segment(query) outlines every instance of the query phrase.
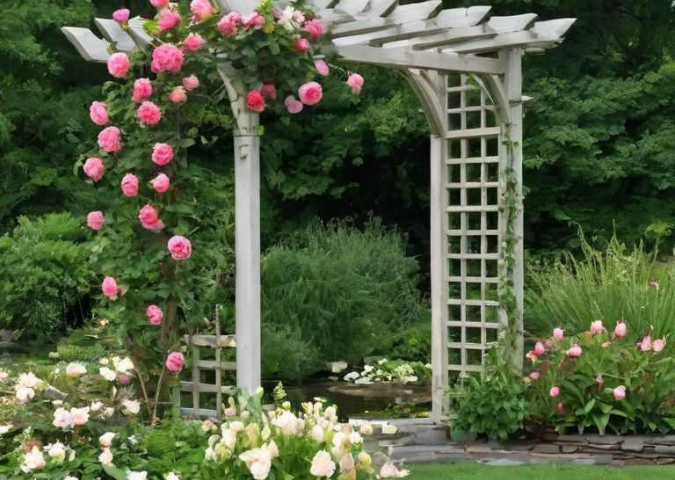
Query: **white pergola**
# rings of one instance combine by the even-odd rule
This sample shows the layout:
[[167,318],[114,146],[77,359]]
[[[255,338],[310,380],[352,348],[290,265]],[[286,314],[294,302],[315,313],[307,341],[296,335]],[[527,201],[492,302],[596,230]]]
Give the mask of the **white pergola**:
[[[385,66],[403,72],[419,98],[431,129],[430,184],[431,224],[432,379],[434,420],[440,421],[448,414],[444,389],[466,373],[480,371],[485,353],[508,324],[517,335],[515,359],[522,357],[523,259],[522,158],[522,129],[523,105],[521,64],[524,53],[540,53],[561,43],[575,19],[538,20],[535,14],[490,17],[490,6],[444,9],[440,0],[398,6],[397,0],[310,0],[327,28],[329,45],[341,60]],[[260,179],[258,114],[248,111],[244,101],[245,91],[230,66],[221,69],[238,127],[234,134],[235,172],[237,385],[251,391],[260,385]],[[125,32],[113,19],[94,20],[104,39],[83,28],[64,27],[63,32],[87,61],[107,62],[113,43],[118,51],[128,52],[148,46],[152,39],[143,31],[143,19],[134,18]],[[216,0],[221,12],[236,11],[244,15],[256,8],[257,0]],[[503,306],[503,285],[507,285],[516,307],[509,313]]]

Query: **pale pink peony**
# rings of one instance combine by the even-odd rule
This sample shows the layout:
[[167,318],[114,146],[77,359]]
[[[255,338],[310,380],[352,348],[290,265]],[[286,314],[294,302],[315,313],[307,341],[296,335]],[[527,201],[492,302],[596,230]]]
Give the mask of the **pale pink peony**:
[[268,82],[269,83],[264,83],[260,90],[260,92],[263,96],[265,98],[273,100],[277,98],[277,91],[275,86],[274,83]]
[[113,53],[108,60],[107,64],[109,73],[113,76],[117,78],[123,77],[128,73],[131,63],[128,56],[124,53]]
[[299,98],[302,103],[306,105],[314,105],[320,102],[322,98],[322,89],[321,85],[316,82],[309,82],[299,87]]
[[405,478],[411,473],[407,470],[400,470],[393,462],[389,461],[382,465],[379,473],[378,478],[384,479],[389,478]]
[[626,395],[626,387],[622,385],[617,387],[613,389],[613,395],[615,399],[615,400],[619,401],[625,399]]
[[168,242],[168,249],[173,259],[178,260],[182,260],[190,258],[192,251],[192,246],[190,241],[186,238],[182,236],[176,236],[172,237]]
[[197,21],[203,20],[207,18],[213,14],[213,8],[209,0],[192,0],[190,7],[192,13]]
[[182,370],[184,363],[184,357],[182,353],[178,352],[171,352],[167,357],[165,364],[167,370],[174,372],[179,372]]
[[161,325],[164,317],[164,314],[160,307],[156,305],[151,305],[146,308],[145,314],[147,319],[150,324],[156,326]]
[[309,34],[313,41],[318,42],[324,32],[324,26],[320,20],[314,19],[305,23],[304,30]]
[[329,452],[325,451],[320,451],[315,454],[312,460],[310,470],[311,475],[321,478],[322,477],[332,477],[336,469],[336,465],[333,461]]
[[168,97],[171,102],[175,104],[179,104],[186,103],[188,98],[187,97],[187,92],[183,86],[177,86],[169,93]]
[[95,231],[99,231],[103,227],[105,223],[105,217],[101,211],[91,211],[87,216],[87,226],[91,229]]
[[134,83],[134,87],[132,95],[132,100],[137,103],[141,102],[144,99],[150,97],[153,93],[153,86],[150,80],[146,78],[137,79]]
[[123,24],[127,22],[130,16],[130,10],[125,8],[122,8],[117,10],[113,12],[112,17],[116,22]]
[[80,426],[84,425],[88,422],[89,418],[89,411],[90,411],[89,407],[83,407],[81,408],[71,408],[70,413],[72,417],[72,421],[74,426]]
[[256,29],[260,29],[265,23],[264,17],[257,12],[252,12],[252,13],[242,18],[242,23],[247,27],[252,27]]
[[149,230],[153,231],[157,231],[162,230],[164,226],[163,222],[159,218],[159,213],[154,207],[149,204],[144,205],[139,212],[138,218],[143,228]]
[[567,350],[566,354],[568,357],[575,358],[580,357],[582,353],[582,349],[578,344],[574,344],[571,348]]
[[309,41],[307,39],[303,38],[297,38],[294,43],[294,47],[296,51],[300,53],[304,53],[308,51],[310,47]]
[[638,345],[643,352],[651,351],[652,347],[652,341],[650,336],[645,336],[642,340],[642,341],[638,343]]
[[656,339],[653,343],[653,351],[656,353],[660,352],[665,348],[666,342],[664,339]]
[[99,133],[98,138],[98,145],[105,151],[111,153],[117,152],[122,149],[121,134],[119,128],[115,127],[107,127]]
[[90,107],[90,117],[92,122],[100,126],[106,125],[109,121],[109,117],[106,104],[99,102],[93,102]]
[[137,116],[142,124],[147,125],[155,125],[161,120],[162,116],[162,112],[160,108],[154,103],[149,101],[145,101],[140,106],[137,111]]
[[558,397],[560,394],[560,388],[557,386],[552,386],[549,392],[550,397],[553,398]]
[[183,86],[186,90],[190,91],[194,90],[200,86],[199,78],[194,75],[191,75],[191,76],[183,78],[182,82]]
[[170,179],[165,173],[160,173],[152,180],[150,182],[156,192],[161,193],[165,193],[169,189],[170,185]]
[[103,295],[111,299],[116,299],[118,292],[118,286],[116,280],[112,277],[108,276],[103,279],[102,285],[102,291]]
[[55,427],[63,429],[70,428],[74,427],[72,416],[70,412],[64,408],[60,407],[55,410],[53,416],[54,414],[54,419],[52,423]]
[[546,351],[544,344],[542,342],[538,342],[535,344],[534,351],[537,356],[543,355]]
[[159,8],[164,8],[168,6],[170,2],[170,0],[150,0],[150,2],[154,7]]
[[288,112],[292,114],[296,114],[302,111],[304,107],[303,103],[299,101],[292,96],[288,96],[285,100],[284,103],[286,107]]
[[556,340],[562,340],[564,336],[564,330],[563,330],[560,328],[555,328],[553,331],[553,338]]
[[197,33],[190,33],[183,42],[182,46],[184,50],[191,51],[195,51],[199,49],[204,45],[205,41],[202,36]]
[[616,324],[615,328],[614,333],[617,338],[622,338],[626,336],[627,334],[627,326],[625,322],[623,321],[618,321]]
[[103,176],[105,169],[103,163],[101,159],[96,157],[92,157],[87,159],[83,166],[83,171],[89,178],[95,182],[99,181]]
[[172,147],[168,144],[164,143],[156,143],[153,148],[152,161],[156,164],[160,166],[165,166],[172,160],[173,156],[173,151]]
[[180,23],[181,19],[180,15],[177,12],[169,10],[165,10],[159,17],[157,24],[162,30],[167,30],[171,29],[175,27]]
[[128,197],[134,197],[138,195],[139,185],[139,181],[137,176],[131,173],[127,173],[123,178],[121,182],[121,189],[124,195]]
[[330,72],[330,70],[328,64],[323,60],[316,60],[315,63],[315,67],[318,73],[322,76],[328,76]]
[[535,381],[539,379],[540,377],[540,372],[536,371],[532,372],[531,372],[529,376],[530,379]]
[[260,91],[256,90],[250,90],[247,95],[247,106],[251,111],[256,112],[262,112],[265,108],[265,102],[263,97]]
[[226,15],[219,21],[217,26],[220,33],[227,36],[232,35],[236,32],[237,27],[241,24],[242,19],[240,14],[236,12],[231,12]]
[[182,51],[174,45],[170,44],[163,44],[153,50],[152,57],[151,70],[155,73],[167,72],[178,73],[182,67],[184,59],[184,55]]
[[601,320],[595,320],[597,321],[593,321],[590,327],[590,331],[591,335],[597,335],[603,332],[605,329]]
[[346,84],[351,88],[352,94],[359,94],[364,84],[364,78],[360,75],[356,73],[351,73],[348,78]]

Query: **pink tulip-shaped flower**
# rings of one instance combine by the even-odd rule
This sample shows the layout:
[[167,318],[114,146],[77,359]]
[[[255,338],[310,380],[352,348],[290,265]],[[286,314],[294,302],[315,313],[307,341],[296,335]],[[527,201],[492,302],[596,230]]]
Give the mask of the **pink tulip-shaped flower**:
[[556,408],[559,413],[563,413],[564,411],[564,406],[562,402],[558,402],[556,406]]
[[625,322],[621,320],[616,323],[616,325],[614,331],[615,336],[618,338],[622,338],[626,336],[627,334],[627,326]]
[[564,330],[563,330],[560,328],[555,328],[553,331],[553,338],[556,340],[562,340],[564,336]]
[[152,83],[149,79],[145,78],[140,78],[135,81],[132,96],[132,100],[137,103],[139,103],[143,100],[149,97],[153,94],[153,87]]
[[314,19],[305,23],[304,29],[310,36],[314,42],[318,42],[323,34],[324,32],[324,26],[320,20]]
[[590,331],[591,335],[597,335],[601,333],[605,330],[601,320],[595,320],[597,321],[593,321],[590,327]]
[[162,113],[160,108],[154,103],[149,101],[145,101],[140,106],[137,111],[137,116],[142,124],[147,125],[156,125],[160,121],[162,117]]
[[170,1],[171,0],[150,0],[150,2],[154,7],[159,8],[165,8],[169,5]]
[[356,73],[351,73],[348,78],[346,84],[351,88],[352,94],[359,94],[361,91],[365,82],[363,77]]
[[103,176],[105,169],[103,163],[101,159],[96,157],[92,157],[87,159],[83,166],[83,171],[89,178],[95,182],[99,181]]
[[98,145],[105,151],[111,153],[119,152],[122,148],[121,133],[118,127],[107,127],[99,133],[98,138]]
[[656,339],[653,343],[653,351],[656,353],[661,352],[665,347],[666,343],[665,339]]
[[221,18],[217,25],[219,32],[223,35],[228,36],[232,35],[236,32],[237,28],[241,23],[242,19],[240,14],[236,12],[231,12]]
[[560,389],[558,386],[554,386],[550,388],[549,394],[551,398],[555,398],[559,396],[560,394]]
[[285,99],[284,104],[286,107],[288,112],[292,114],[296,114],[302,111],[304,107],[303,103],[299,101],[293,96],[289,96]]
[[626,395],[626,387],[622,385],[617,387],[613,389],[613,395],[615,399],[615,400],[619,401],[625,399]]
[[318,73],[322,76],[328,76],[330,71],[328,64],[323,60],[316,60],[315,63],[315,67]]
[[181,19],[180,15],[176,11],[166,10],[160,16],[156,24],[163,30],[167,30],[171,29],[175,27],[180,23]]
[[117,298],[118,290],[118,286],[116,280],[112,277],[108,276],[104,278],[101,286],[103,295],[113,300]]
[[322,98],[322,89],[321,85],[316,82],[308,82],[300,87],[298,92],[300,101],[306,105],[314,105],[320,102]]
[[277,98],[277,91],[275,86],[274,83],[264,83],[260,90],[261,95],[265,98],[268,99],[273,100]]
[[156,326],[161,325],[164,317],[164,314],[160,307],[156,305],[151,305],[146,308],[145,314],[149,324]]
[[652,343],[651,336],[645,336],[642,340],[638,345],[641,350],[641,351],[646,352],[650,351],[652,348]]
[[182,104],[187,102],[187,92],[183,86],[177,86],[169,93],[168,97],[171,102],[175,104]]
[[107,64],[109,73],[113,76],[117,78],[121,78],[125,76],[128,72],[130,68],[131,64],[128,56],[124,53],[114,53],[109,57]]
[[199,78],[194,75],[191,75],[191,76],[183,78],[182,82],[183,86],[186,90],[190,91],[194,90],[200,86]]
[[178,260],[182,260],[190,258],[192,251],[192,246],[190,241],[186,238],[182,236],[173,236],[168,242],[168,249],[173,259]]
[[173,150],[170,144],[163,143],[156,143],[153,148],[152,158],[152,162],[160,166],[166,166],[172,160],[173,156]]
[[546,351],[544,344],[542,342],[538,342],[535,344],[534,351],[537,356],[539,356],[543,355]]
[[134,197],[138,195],[139,185],[139,181],[137,176],[131,173],[127,173],[123,178],[121,182],[121,189],[123,193],[126,197]]
[[151,69],[154,73],[169,72],[175,73],[179,72],[182,67],[184,60],[184,56],[183,51],[174,45],[165,43],[154,49],[152,55]]
[[247,107],[252,111],[258,113],[264,111],[266,105],[263,97],[260,91],[256,90],[252,90],[247,93]]
[[123,24],[127,22],[130,16],[130,10],[125,8],[122,8],[117,10],[113,12],[112,17],[116,22]]
[[138,218],[141,224],[144,229],[154,231],[158,231],[163,230],[164,226],[163,222],[159,218],[159,213],[154,207],[147,203],[139,212]]
[[189,51],[196,51],[200,49],[204,45],[205,41],[203,37],[197,33],[190,33],[183,42],[182,45],[183,49]]
[[179,372],[182,370],[184,363],[184,357],[182,353],[178,352],[171,352],[168,356],[166,360],[165,365],[168,370],[172,372]]
[[93,102],[90,107],[90,117],[92,122],[100,126],[106,125],[109,121],[109,117],[106,104],[99,102]]
[[309,50],[310,46],[309,42],[307,39],[303,38],[297,38],[294,43],[294,47],[297,52],[301,53],[305,53]]
[[209,0],[192,0],[190,7],[196,21],[201,21],[211,16],[213,12],[213,8]]
[[582,353],[582,349],[578,344],[574,344],[570,349],[568,349],[566,353],[568,357],[575,358],[580,357]]
[[87,225],[91,230],[98,231],[104,226],[105,222],[105,217],[101,211],[91,211],[87,216]]
[[170,185],[170,179],[165,173],[160,173],[152,180],[150,182],[156,192],[161,193],[165,193],[169,189]]

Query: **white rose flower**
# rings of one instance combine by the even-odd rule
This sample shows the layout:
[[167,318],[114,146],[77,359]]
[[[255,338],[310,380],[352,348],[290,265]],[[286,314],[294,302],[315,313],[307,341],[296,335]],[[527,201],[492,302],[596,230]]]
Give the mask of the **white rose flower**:
[[61,463],[65,460],[66,454],[66,449],[65,445],[59,442],[55,442],[57,443],[51,444],[46,446],[45,449],[50,458],[54,459],[57,463]]
[[33,446],[31,450],[23,455],[23,462],[20,468],[24,473],[29,473],[35,470],[40,470],[46,467],[46,461],[43,454],[37,446]]
[[103,448],[101,453],[98,457],[99,462],[103,465],[106,466],[111,466],[113,463],[113,456],[112,451],[108,448]]
[[100,414],[102,418],[110,418],[113,416],[114,412],[115,411],[113,407],[106,407]]
[[272,457],[275,458],[279,456],[279,451],[276,442],[272,441],[268,443],[270,444],[264,444],[262,448],[266,448]]
[[369,436],[373,434],[373,428],[371,424],[369,423],[364,423],[360,428],[360,432],[362,435]]
[[229,430],[227,430],[223,432],[221,443],[222,442],[228,449],[232,450],[234,449],[237,441],[237,435],[235,431]]
[[87,370],[85,365],[81,363],[75,362],[70,362],[66,367],[66,375],[71,378],[76,378],[87,373]]
[[145,471],[129,471],[127,474],[127,480],[146,480],[147,478],[147,472]]
[[241,454],[239,458],[246,463],[248,469],[255,480],[264,480],[268,477],[272,464],[272,453],[266,448],[254,448],[256,449],[249,450]]
[[229,429],[235,432],[243,431],[245,427],[242,421],[234,421],[229,424]]
[[74,426],[73,419],[71,413],[67,410],[63,408],[59,408],[54,411],[54,419],[52,423],[55,427],[63,429],[67,428],[71,428]]
[[27,403],[35,397],[35,389],[19,385],[15,386],[16,392],[16,397],[19,401],[23,403]]
[[272,420],[272,424],[281,430],[283,434],[288,435],[295,435],[297,431],[298,423],[298,419],[295,414],[289,411],[285,411],[280,415]]
[[386,462],[382,467],[379,474],[379,478],[400,478],[407,477],[411,473],[407,470],[400,470],[391,462]]
[[270,437],[271,435],[271,431],[268,425],[265,425],[261,432],[261,437],[263,441],[267,441]]
[[87,423],[89,419],[89,407],[84,407],[80,408],[71,408],[70,413],[72,418],[72,422],[74,426],[81,426]]
[[319,425],[315,425],[311,430],[309,434],[310,438],[311,438],[318,443],[322,443],[324,440],[325,434],[325,430]]
[[110,382],[114,381],[116,378],[116,372],[107,367],[101,367],[99,370],[99,374],[105,379]]
[[25,373],[20,375],[18,379],[18,385],[28,388],[34,389],[43,383],[40,379],[35,376],[32,372],[28,372],[30,373]]
[[104,357],[99,360],[99,363],[102,365],[108,365],[110,363],[109,359]]
[[218,460],[217,459],[217,456],[213,448],[210,447],[206,449],[205,454],[205,460],[214,461]]
[[169,472],[165,477],[166,480],[181,480],[180,476],[173,472]]
[[122,402],[122,406],[126,409],[125,410],[131,414],[138,414],[140,410],[140,402],[139,402],[135,400],[125,400]]
[[397,433],[398,429],[395,425],[386,424],[382,426],[382,432],[383,434],[392,435]]
[[93,412],[97,413],[98,412],[104,407],[104,404],[102,402],[98,401],[95,401],[91,403],[90,407],[90,411]]
[[133,361],[128,357],[123,358],[125,359],[120,360],[116,363],[114,363],[116,371],[120,373],[128,374],[133,371],[135,367]]
[[206,433],[210,432],[217,428],[214,422],[209,419],[203,421],[201,425],[201,429]]
[[363,443],[363,439],[361,435],[357,432],[351,432],[349,436],[350,444],[355,445]]
[[99,437],[99,442],[102,447],[109,447],[111,446],[113,441],[116,436],[116,434],[112,432],[107,432],[105,433]]
[[324,451],[317,452],[312,461],[310,472],[312,476],[319,477],[331,477],[334,473],[336,468],[336,464],[332,460],[330,453],[324,450]]

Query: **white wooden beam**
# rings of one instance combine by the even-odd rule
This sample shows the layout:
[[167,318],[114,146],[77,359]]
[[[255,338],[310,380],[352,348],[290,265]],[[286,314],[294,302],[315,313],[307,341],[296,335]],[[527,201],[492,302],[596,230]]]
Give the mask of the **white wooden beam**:
[[137,16],[129,20],[128,25],[128,34],[132,37],[134,41],[139,47],[144,48],[148,46],[152,43],[152,37],[145,32],[144,28],[144,24],[146,21],[146,19]]
[[339,12],[343,12],[348,14],[352,16],[358,14],[362,12],[368,7],[370,0],[340,0],[334,7],[335,11]]
[[61,30],[67,38],[86,61],[101,63],[106,63],[111,54],[109,50],[110,44],[106,41],[101,39],[92,33],[89,29],[76,27],[62,27]]
[[136,44],[131,36],[126,32],[122,28],[119,23],[114,20],[99,18],[95,18],[94,22],[97,27],[105,39],[115,46],[118,51],[129,53],[136,49]]
[[442,4],[440,0],[430,0],[430,1],[402,6],[398,7],[386,17],[380,17],[372,14],[368,11],[356,17],[356,21],[336,26],[330,34],[334,38],[363,34],[386,29],[400,25],[400,24],[429,19],[441,8]]

